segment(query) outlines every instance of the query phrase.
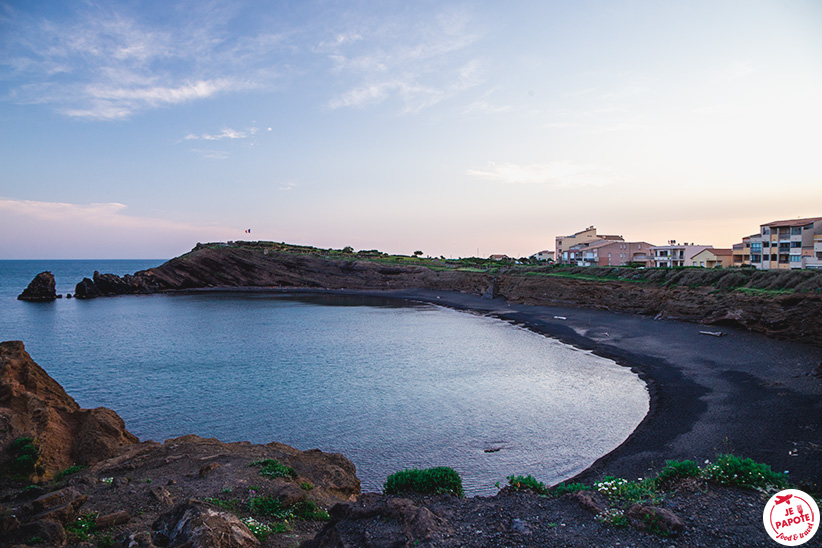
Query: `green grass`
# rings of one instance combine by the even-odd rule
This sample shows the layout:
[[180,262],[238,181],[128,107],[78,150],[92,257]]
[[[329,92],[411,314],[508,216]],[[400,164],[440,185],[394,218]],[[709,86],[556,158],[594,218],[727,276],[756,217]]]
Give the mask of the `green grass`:
[[281,464],[278,460],[272,459],[263,459],[251,463],[250,466],[260,467],[260,474],[266,477],[273,478],[277,478],[281,477],[288,478],[296,478],[298,475],[296,471],[291,467]]
[[455,470],[447,467],[436,467],[425,469],[409,469],[389,475],[383,487],[384,493],[389,495],[406,493],[429,494],[449,494],[461,497],[464,496],[461,477]]

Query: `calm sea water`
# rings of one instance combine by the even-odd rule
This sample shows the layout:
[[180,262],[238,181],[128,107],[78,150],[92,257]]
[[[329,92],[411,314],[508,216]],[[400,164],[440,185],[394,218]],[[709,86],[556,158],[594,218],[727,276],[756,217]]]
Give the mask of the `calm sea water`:
[[644,384],[625,367],[501,321],[442,308],[374,298],[243,293],[133,296],[82,301],[61,299],[51,303],[25,303],[15,298],[37,273],[49,269],[57,276],[58,292],[72,292],[74,284],[95,270],[123,274],[154,266],[163,261],[0,261],[0,340],[23,339],[30,355],[84,407],[109,406],[123,417],[129,430],[142,439],[162,440],[189,433],[230,441],[283,442],[302,449],[318,448],[344,454],[356,464],[365,490],[379,490],[388,473],[410,467],[451,466],[461,473],[468,494],[489,494],[511,474],[530,474],[549,484],[570,477],[621,443],[648,412],[648,395]]

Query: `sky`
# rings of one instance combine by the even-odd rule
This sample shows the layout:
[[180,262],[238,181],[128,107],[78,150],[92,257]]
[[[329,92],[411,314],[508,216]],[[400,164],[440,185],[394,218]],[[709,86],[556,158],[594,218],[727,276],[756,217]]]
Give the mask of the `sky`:
[[205,241],[268,240],[329,248],[377,249],[393,253],[462,257],[502,253],[517,257],[554,249],[554,239],[595,225],[600,232],[661,245],[672,239],[728,248],[770,221],[822,215],[822,2],[811,0],[426,1],[87,1],[0,1],[0,259],[172,258]]

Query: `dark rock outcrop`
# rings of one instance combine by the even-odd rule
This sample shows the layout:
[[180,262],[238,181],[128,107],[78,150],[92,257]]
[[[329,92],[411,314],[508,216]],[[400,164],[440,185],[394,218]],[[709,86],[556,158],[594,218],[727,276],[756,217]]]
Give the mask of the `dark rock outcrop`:
[[55,279],[53,274],[49,271],[45,271],[36,275],[35,277],[17,298],[20,300],[36,302],[45,302],[57,299]]
[[197,500],[191,499],[175,507],[171,512],[161,516],[153,525],[155,532],[153,536],[154,544],[161,547],[210,548],[246,548],[260,546],[259,542],[245,525],[234,515]]
[[0,342],[0,447],[7,448],[17,439],[28,437],[36,439],[39,450],[36,472],[48,477],[75,464],[89,465],[114,456],[125,446],[138,443],[138,439],[126,430],[123,420],[113,411],[106,408],[82,409],[68,393],[30,358],[21,341]]
[[88,299],[102,296],[102,294],[92,280],[88,278],[84,278],[75,285],[75,297],[78,299]]
[[454,532],[443,519],[424,506],[415,504],[412,500],[366,493],[355,502],[335,505],[331,510],[332,521],[316,536],[314,540],[304,544],[302,548],[350,548],[364,546],[375,548],[402,548],[418,546],[433,546],[435,542],[448,536]]

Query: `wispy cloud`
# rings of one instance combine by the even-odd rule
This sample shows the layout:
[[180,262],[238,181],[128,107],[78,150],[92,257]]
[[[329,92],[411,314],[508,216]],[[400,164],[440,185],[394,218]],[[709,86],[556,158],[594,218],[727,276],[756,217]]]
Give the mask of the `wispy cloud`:
[[251,128],[245,131],[240,131],[229,128],[223,128],[220,133],[214,134],[203,133],[199,135],[193,134],[189,134],[184,137],[185,140],[196,140],[217,141],[225,139],[245,139],[256,133],[257,129],[255,128]]
[[562,188],[592,186],[604,186],[616,182],[619,178],[618,174],[611,170],[593,166],[586,166],[563,162],[555,162],[544,164],[534,163],[536,164],[519,165],[510,163],[499,164],[490,161],[486,169],[467,169],[467,174],[474,177],[506,184],[547,184]]
[[7,68],[4,80],[11,82],[6,99],[23,104],[48,104],[69,117],[104,119],[124,119],[142,111],[211,98],[223,93],[238,92],[270,85],[277,72],[271,68],[272,54],[283,47],[284,37],[278,33],[232,36],[222,31],[232,16],[214,9],[192,10],[183,20],[169,10],[169,23],[148,22],[138,14],[130,14],[125,7],[112,8],[102,5],[77,3],[73,14],[65,20],[56,21],[12,10],[4,26],[8,31],[0,44],[0,64]]
[[325,104],[329,109],[369,107],[393,99],[400,101],[402,112],[417,112],[448,99],[459,93],[476,85],[481,81],[481,60],[470,57],[469,46],[478,40],[477,32],[469,30],[468,19],[463,12],[445,11],[433,15],[427,14],[411,25],[404,24],[402,19],[377,21],[363,25],[358,30],[339,33],[334,41],[323,41],[316,46],[315,52],[326,56],[331,62],[331,71],[343,88]]

